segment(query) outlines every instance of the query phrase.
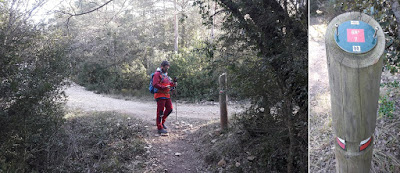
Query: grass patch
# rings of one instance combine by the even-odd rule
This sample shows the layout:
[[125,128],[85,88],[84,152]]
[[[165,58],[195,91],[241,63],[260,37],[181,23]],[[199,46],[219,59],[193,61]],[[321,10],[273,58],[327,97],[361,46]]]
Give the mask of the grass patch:
[[393,117],[387,118],[381,118],[377,120],[377,126],[375,130],[375,138],[373,154],[372,166],[375,170],[379,170],[382,172],[400,172],[400,147],[399,149],[400,143],[400,121],[399,112],[396,112]]
[[379,115],[380,117],[384,117],[393,118],[395,109],[395,102],[393,100],[392,101],[388,95],[382,95],[384,96],[380,96],[379,101]]
[[379,85],[382,87],[388,86],[389,87],[396,88],[400,88],[400,82],[398,81],[394,81],[390,82],[382,83]]
[[374,143],[375,144],[373,154],[372,166],[374,170],[379,170],[382,172],[400,172],[400,110],[400,94],[399,96],[400,89],[399,82],[395,81],[391,82],[388,82],[381,85],[381,90],[382,92],[379,101],[379,118],[378,116],[375,132],[375,137],[376,139]]
[[125,115],[113,112],[93,112],[89,113],[70,113],[66,115],[66,122],[63,126],[63,132],[59,134],[58,141],[54,141],[53,150],[58,153],[54,155],[55,162],[49,171],[60,172],[140,172],[144,167],[144,158],[148,157],[146,154],[144,138],[147,134],[140,120],[129,117]]

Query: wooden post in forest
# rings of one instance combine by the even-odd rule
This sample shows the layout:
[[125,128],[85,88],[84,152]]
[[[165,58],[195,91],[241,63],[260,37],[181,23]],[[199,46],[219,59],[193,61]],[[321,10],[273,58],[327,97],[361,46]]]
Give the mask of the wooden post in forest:
[[381,27],[373,18],[365,14],[357,12],[348,12],[340,15],[334,18],[328,25],[325,37],[326,51],[329,76],[329,82],[331,94],[331,109],[333,124],[336,162],[336,172],[345,173],[363,173],[370,172],[374,139],[373,135],[375,130],[383,59],[383,54],[385,47],[385,38]]
[[221,126],[221,130],[224,130],[228,128],[228,118],[227,113],[228,115],[227,106],[227,97],[228,97],[226,93],[227,85],[227,80],[226,73],[223,73],[223,74],[219,76],[219,85],[220,89],[219,96],[220,112]]

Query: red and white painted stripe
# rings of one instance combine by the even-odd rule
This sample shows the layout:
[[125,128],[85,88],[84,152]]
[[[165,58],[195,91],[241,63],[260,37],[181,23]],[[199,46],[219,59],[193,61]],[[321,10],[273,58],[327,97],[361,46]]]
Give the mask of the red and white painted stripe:
[[[359,151],[363,151],[365,149],[371,144],[373,138],[372,136],[360,142],[360,144]],[[338,137],[336,137],[336,140],[338,144],[342,149],[346,150],[346,142],[345,140]]]
[[338,137],[337,136],[336,140],[340,147],[345,150],[346,149],[346,145],[344,144],[346,144],[345,140]]
[[370,144],[372,140],[372,137],[370,137],[360,142],[360,151],[361,151],[367,148]]

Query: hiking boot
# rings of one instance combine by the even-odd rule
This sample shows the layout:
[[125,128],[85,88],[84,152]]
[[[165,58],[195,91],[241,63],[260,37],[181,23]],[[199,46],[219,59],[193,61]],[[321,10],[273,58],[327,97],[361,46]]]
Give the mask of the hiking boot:
[[158,131],[159,134],[164,134],[168,133],[165,129],[161,129],[159,130]]
[[166,127],[163,123],[162,125],[164,129],[167,129],[167,125]]

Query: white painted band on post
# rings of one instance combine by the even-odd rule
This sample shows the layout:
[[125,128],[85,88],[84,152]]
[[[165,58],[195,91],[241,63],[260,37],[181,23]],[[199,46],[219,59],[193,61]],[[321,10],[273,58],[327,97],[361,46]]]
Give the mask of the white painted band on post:
[[371,137],[368,138],[360,142],[360,146],[363,145],[368,142],[371,138]]
[[337,137],[339,141],[345,145],[346,144],[345,140],[338,137]]

